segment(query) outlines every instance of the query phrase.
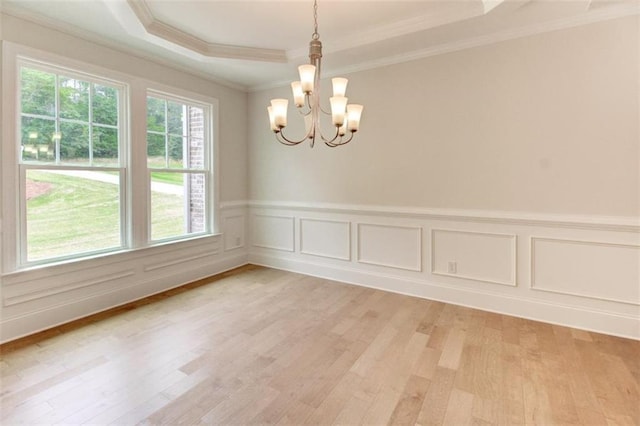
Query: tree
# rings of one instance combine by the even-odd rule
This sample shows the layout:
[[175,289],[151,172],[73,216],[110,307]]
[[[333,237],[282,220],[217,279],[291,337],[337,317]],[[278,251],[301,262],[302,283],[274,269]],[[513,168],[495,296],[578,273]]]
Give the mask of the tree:
[[[116,127],[118,123],[118,94],[117,89],[60,75],[56,80],[56,74],[29,68],[21,68],[21,138],[23,149],[23,160],[54,161],[57,153],[62,162],[89,162],[91,148],[94,160],[118,159],[118,133]],[[58,96],[59,108],[56,108],[56,91]],[[56,118],[59,122],[59,131],[56,131]]]

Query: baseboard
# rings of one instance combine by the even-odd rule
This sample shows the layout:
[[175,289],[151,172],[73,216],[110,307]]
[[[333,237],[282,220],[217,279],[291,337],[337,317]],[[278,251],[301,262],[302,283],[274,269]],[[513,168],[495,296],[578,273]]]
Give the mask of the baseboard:
[[640,340],[640,323],[638,317],[622,315],[611,312],[529,298],[511,296],[495,292],[471,290],[434,282],[384,274],[376,274],[351,268],[343,268],[330,265],[290,259],[262,254],[253,253],[249,255],[249,263],[318,277],[361,286],[437,301],[533,320],[632,339]]

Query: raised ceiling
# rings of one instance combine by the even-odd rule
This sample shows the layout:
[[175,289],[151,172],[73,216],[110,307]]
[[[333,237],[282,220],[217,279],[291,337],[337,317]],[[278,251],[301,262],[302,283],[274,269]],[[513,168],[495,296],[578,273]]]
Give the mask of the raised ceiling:
[[[165,63],[169,63],[216,80],[250,90],[279,84],[294,79],[296,72],[294,66],[306,62],[307,46],[313,31],[313,6],[311,0],[267,1],[128,0],[2,0],[2,12],[31,20],[79,36]],[[636,0],[461,0],[433,1],[319,0],[319,32],[324,46],[323,75],[327,76],[385,65],[518,37],[627,15],[640,13],[640,3]]]

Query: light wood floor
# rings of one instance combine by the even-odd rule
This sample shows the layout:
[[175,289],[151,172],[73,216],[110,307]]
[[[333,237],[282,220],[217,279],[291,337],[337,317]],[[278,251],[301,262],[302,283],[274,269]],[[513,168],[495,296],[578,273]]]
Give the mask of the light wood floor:
[[640,342],[571,329],[274,270],[250,266],[28,338],[1,346],[1,423],[128,424],[388,424],[543,424],[583,424],[587,425],[640,424]]

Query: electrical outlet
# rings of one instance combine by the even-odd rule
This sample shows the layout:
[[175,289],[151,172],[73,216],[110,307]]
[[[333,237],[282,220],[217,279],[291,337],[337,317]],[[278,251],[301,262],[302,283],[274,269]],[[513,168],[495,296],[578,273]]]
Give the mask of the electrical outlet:
[[451,274],[456,274],[457,272],[457,262],[448,262],[448,273]]

